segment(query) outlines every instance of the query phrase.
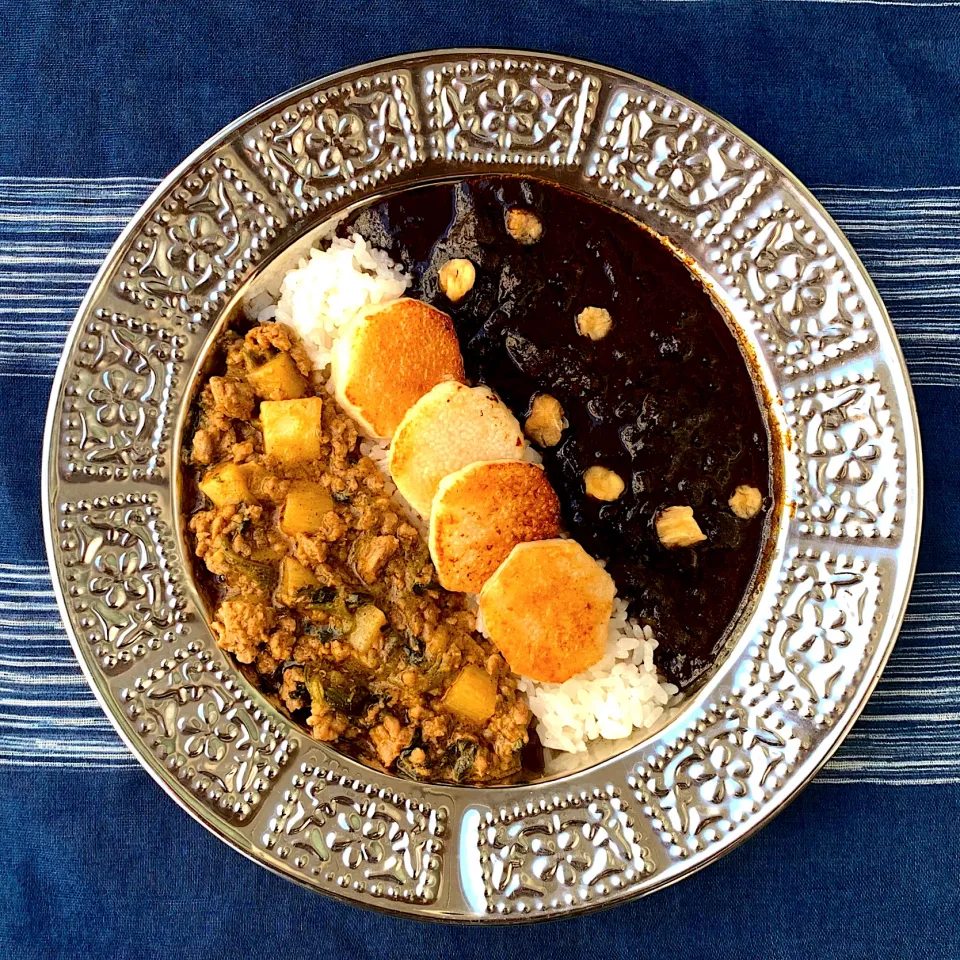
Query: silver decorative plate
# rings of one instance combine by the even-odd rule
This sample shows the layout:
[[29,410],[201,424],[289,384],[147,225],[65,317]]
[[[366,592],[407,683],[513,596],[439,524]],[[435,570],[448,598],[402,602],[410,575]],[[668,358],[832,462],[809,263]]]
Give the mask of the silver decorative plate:
[[[512,921],[577,913],[649,893],[699,869],[753,832],[787,803],[836,749],[876,683],[900,627],[918,550],[922,468],[915,411],[902,358],[882,302],[847,240],[809,192],[765,151],[723,120],[666,89],[605,67],[558,57],[493,50],[451,50],[381,61],[318,80],[258,107],[210,139],[166,179],[119,238],[80,308],[61,360],[50,403],[44,462],[46,542],[62,614],[80,663],[104,709],[138,759],[177,802],[220,838],[277,873],[355,903],[428,919]],[[525,173],[549,180],[628,212],[670,241],[731,315],[772,399],[784,492],[771,563],[714,674],[660,731],[586,759],[579,770],[530,785],[486,789],[413,783],[373,771],[304,735],[251,687],[214,643],[189,574],[177,515],[179,440],[194,374],[213,337],[251,287],[280,270],[277,256],[339,212],[388,190],[477,173]]]

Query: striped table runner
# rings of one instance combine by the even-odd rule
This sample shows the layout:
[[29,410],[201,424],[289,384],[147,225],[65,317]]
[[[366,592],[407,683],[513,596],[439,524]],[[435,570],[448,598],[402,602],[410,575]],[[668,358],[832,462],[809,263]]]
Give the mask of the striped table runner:
[[[45,394],[78,304],[115,237],[157,183],[146,178],[56,179],[0,177],[0,378],[0,389]],[[819,777],[822,783],[845,784],[863,782],[896,785],[960,783],[960,569],[925,569],[922,562],[900,640],[878,688],[860,721]],[[4,556],[0,545],[0,766],[109,768],[137,766],[98,707],[76,664],[59,619],[39,536],[35,534],[26,555],[21,544]],[[849,236],[879,288],[893,318],[922,408],[926,388],[957,388],[960,379],[960,187],[898,189],[822,186],[813,190]],[[30,432],[42,430],[40,421],[25,425]]]

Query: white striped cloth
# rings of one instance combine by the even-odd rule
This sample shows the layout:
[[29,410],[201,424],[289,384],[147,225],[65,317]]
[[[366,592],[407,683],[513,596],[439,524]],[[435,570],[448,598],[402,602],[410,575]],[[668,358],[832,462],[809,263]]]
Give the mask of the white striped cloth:
[[[70,323],[84,292],[115,237],[157,183],[145,178],[49,179],[0,177],[0,375],[51,379]],[[919,573],[901,637],[883,678],[863,716],[819,778],[821,782],[905,785],[960,782],[960,570]],[[916,386],[958,387],[960,377],[960,187],[892,189],[825,186],[814,190],[856,246],[891,311]],[[43,558],[0,557],[0,766],[66,766],[104,769],[136,765],[96,703],[74,660],[59,617]]]
[[[58,360],[65,334],[88,285],[114,239],[157,183],[143,178],[113,178],[101,180],[0,179],[0,374],[50,376]],[[848,235],[874,279],[892,315],[916,386],[960,386],[960,187],[891,189],[824,186],[814,190]],[[21,348],[25,341],[31,346],[27,356]]]

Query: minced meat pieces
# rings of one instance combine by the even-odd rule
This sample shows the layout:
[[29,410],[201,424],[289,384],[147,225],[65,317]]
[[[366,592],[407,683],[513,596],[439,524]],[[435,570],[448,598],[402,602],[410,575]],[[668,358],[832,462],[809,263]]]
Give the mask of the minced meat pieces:
[[253,388],[244,381],[233,378],[214,376],[209,381],[213,402],[216,410],[226,416],[232,418],[246,420],[252,416],[255,399]]
[[218,621],[214,625],[221,646],[234,654],[241,663],[249,663],[253,662],[260,648],[269,642],[269,635],[276,619],[276,611],[269,605],[238,598],[223,601],[218,610]]
[[[230,461],[249,469],[249,501],[215,507],[198,494],[188,525],[218,643],[274,692],[280,707],[304,720],[311,734],[370,763],[409,777],[476,782],[504,781],[517,775],[531,717],[526,701],[496,649],[479,632],[462,596],[440,589],[424,540],[385,491],[384,475],[374,461],[360,454],[356,424],[339,409],[290,329],[266,322],[241,337],[231,331],[223,335],[221,361],[199,393],[187,468],[194,485],[211,466]],[[308,462],[286,464],[264,455],[256,397],[243,375],[282,351],[288,352],[309,382],[308,392],[322,396],[320,457]],[[472,723],[445,710],[443,695],[468,663],[479,666],[497,680],[496,713],[484,724]],[[312,533],[287,537],[278,526],[291,480],[320,482],[330,491],[334,504]],[[357,610],[373,604],[387,618],[378,641],[361,653],[349,640]],[[316,582],[287,595],[280,580],[293,569]],[[285,557],[299,565],[285,567]]]
[[386,563],[397,551],[399,547],[399,541],[395,536],[381,535],[366,539],[357,540],[356,555],[356,568],[360,577],[364,582],[369,584],[375,581]]

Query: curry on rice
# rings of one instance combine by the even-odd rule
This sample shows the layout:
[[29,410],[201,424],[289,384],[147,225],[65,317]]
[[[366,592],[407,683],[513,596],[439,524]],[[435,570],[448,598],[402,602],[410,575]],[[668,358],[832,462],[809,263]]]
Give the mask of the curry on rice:
[[[502,657],[478,631],[463,596],[439,588],[424,540],[385,490],[385,480],[375,462],[359,454],[357,428],[330,397],[295,336],[283,324],[259,324],[244,335],[225,333],[216,367],[201,389],[187,467],[208,504],[200,503],[188,521],[213,613],[213,629],[220,645],[250,667],[294,717],[302,718],[316,738],[351,748],[360,756],[412,777],[464,781],[499,780],[519,773],[531,713]],[[264,425],[264,404],[297,400],[307,418],[319,408],[320,420]]]
[[708,292],[661,241],[615,211],[533,179],[492,177],[397,192],[356,211],[282,279],[279,296],[221,335],[198,387],[182,454],[185,521],[216,640],[261,691],[318,739],[402,777],[469,783],[507,782],[543,771],[544,751],[583,752],[594,738],[616,740],[656,724],[670,704],[708,675],[750,590],[771,531],[776,482],[771,473],[769,423],[740,348]]

